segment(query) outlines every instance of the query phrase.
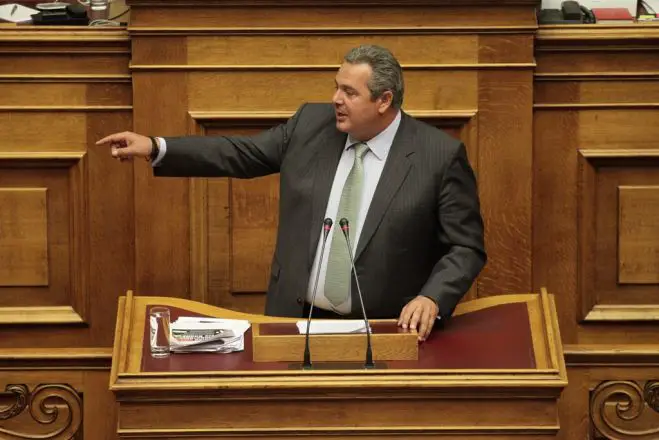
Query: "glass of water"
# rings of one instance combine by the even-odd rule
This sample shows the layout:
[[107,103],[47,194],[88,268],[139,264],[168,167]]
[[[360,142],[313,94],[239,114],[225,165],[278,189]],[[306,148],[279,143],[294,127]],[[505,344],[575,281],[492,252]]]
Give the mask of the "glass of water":
[[170,339],[171,335],[170,330],[170,312],[168,308],[164,307],[151,307],[149,311],[150,339],[150,346],[151,356],[159,358],[170,356]]

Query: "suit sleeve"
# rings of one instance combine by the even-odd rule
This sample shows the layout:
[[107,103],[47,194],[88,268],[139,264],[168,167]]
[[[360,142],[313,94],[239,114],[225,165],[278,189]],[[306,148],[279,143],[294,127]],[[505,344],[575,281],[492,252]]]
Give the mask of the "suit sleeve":
[[288,121],[254,136],[199,136],[169,137],[165,138],[167,149],[166,154],[154,169],[154,174],[158,176],[193,177],[220,177],[251,178],[278,173],[287,150],[290,140],[298,122],[300,114],[306,106],[302,106]]
[[449,318],[460,300],[468,290],[486,263],[487,258],[484,243],[484,229],[476,181],[473,171],[468,161],[464,144],[460,144],[444,174],[439,192],[438,205],[438,213],[439,227],[438,238],[444,253],[435,265],[428,281],[420,293],[435,300],[439,306],[439,314],[442,319]]

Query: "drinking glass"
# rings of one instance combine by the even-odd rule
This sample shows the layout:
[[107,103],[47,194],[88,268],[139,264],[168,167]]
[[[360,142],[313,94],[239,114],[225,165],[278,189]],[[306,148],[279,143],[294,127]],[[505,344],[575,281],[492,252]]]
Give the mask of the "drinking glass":
[[151,307],[149,311],[150,337],[150,349],[152,357],[160,358],[170,356],[170,339],[171,335],[170,330],[170,312],[168,308],[164,307]]

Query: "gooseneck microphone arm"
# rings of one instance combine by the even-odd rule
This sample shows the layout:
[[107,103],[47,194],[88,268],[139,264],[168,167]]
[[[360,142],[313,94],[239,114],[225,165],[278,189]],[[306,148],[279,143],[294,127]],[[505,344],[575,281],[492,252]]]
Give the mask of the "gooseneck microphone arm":
[[341,218],[339,225],[345,237],[351,264],[352,272],[354,273],[355,281],[362,310],[364,321],[366,327],[367,341],[365,365],[366,368],[374,368],[373,355],[372,357],[371,335],[369,323],[366,313],[361,290],[356,270],[349,234],[349,221],[345,218]]
[[325,245],[333,224],[332,218],[325,218],[323,225],[323,237],[319,260],[315,279],[307,322],[305,338],[305,345],[303,367],[305,369],[309,369],[312,367],[309,344],[310,332],[310,325],[312,317],[312,313],[315,301],[316,294],[323,260]]

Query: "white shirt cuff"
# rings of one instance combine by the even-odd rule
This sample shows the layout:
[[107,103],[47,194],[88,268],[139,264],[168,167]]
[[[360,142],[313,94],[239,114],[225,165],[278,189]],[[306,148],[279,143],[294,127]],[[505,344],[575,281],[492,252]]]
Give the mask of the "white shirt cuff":
[[167,147],[164,138],[159,137],[155,138],[158,140],[159,144],[159,152],[156,158],[153,160],[152,165],[154,167],[158,166],[164,156],[165,156]]

